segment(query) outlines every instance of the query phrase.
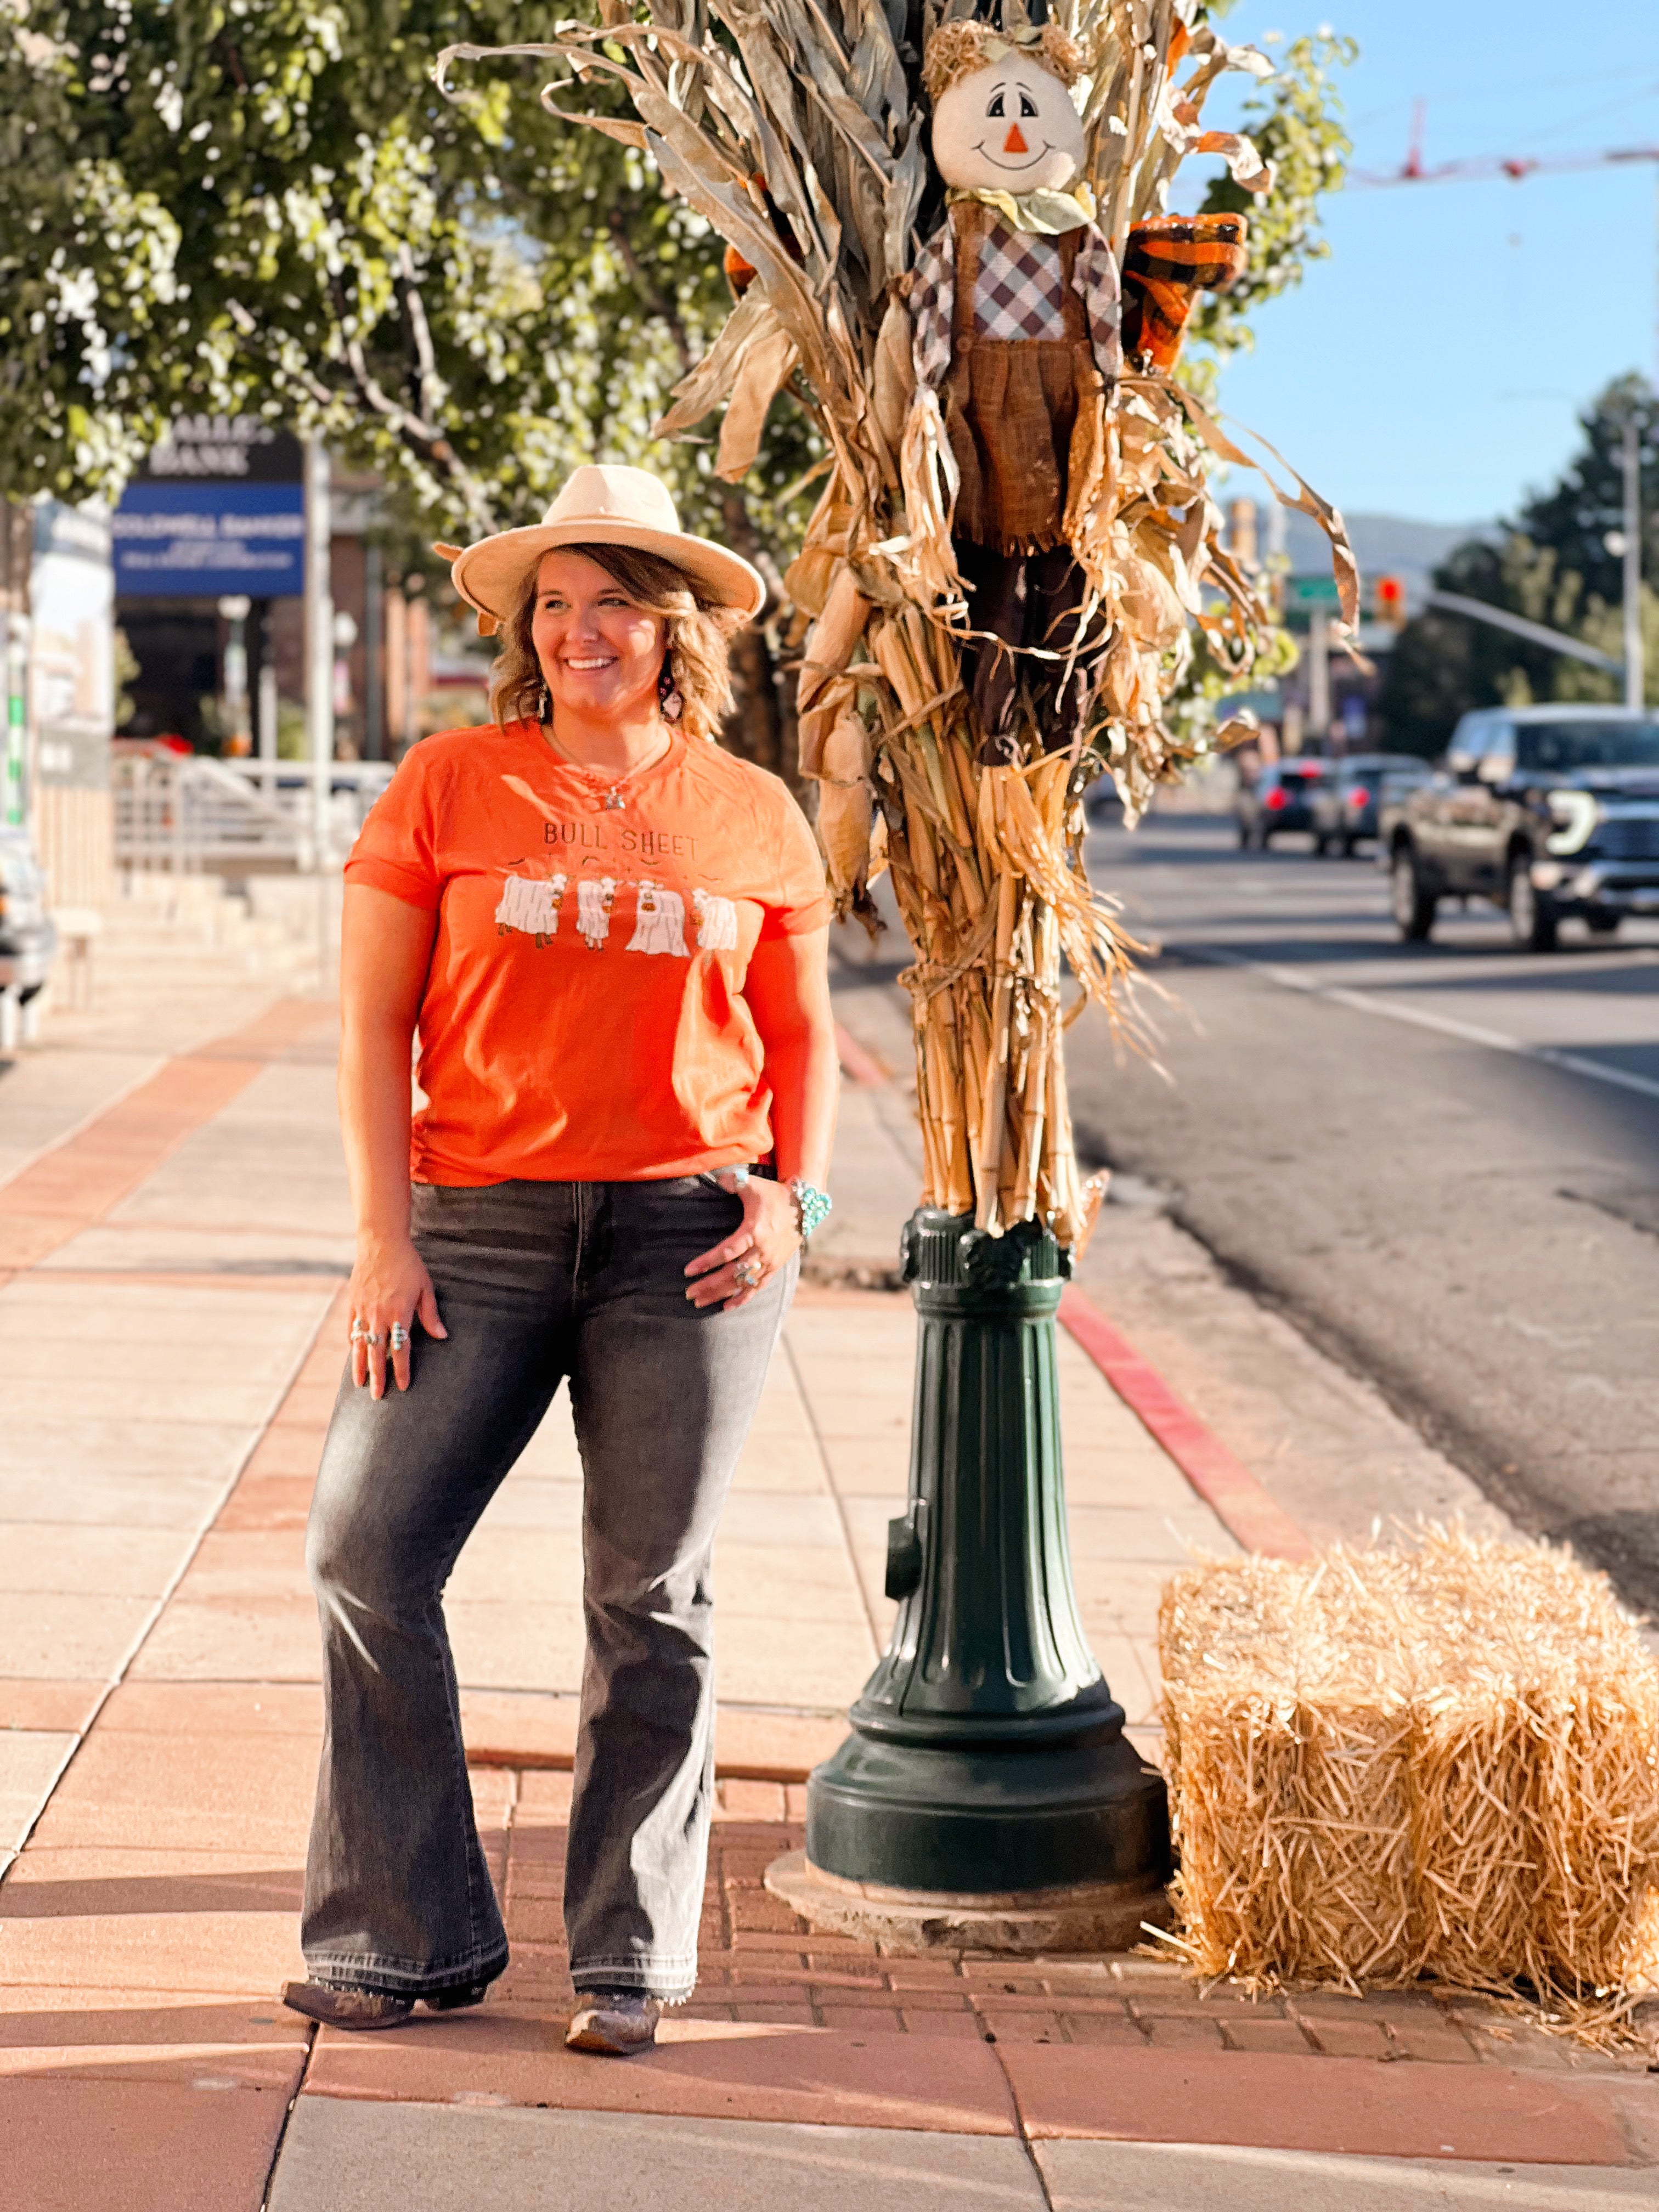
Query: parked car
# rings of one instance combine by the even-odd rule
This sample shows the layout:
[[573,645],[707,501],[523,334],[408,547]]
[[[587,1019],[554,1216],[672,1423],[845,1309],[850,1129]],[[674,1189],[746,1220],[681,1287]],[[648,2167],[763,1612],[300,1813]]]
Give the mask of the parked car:
[[21,829],[0,828],[0,992],[15,992],[18,1001],[26,1005],[47,981],[57,948],[57,927],[46,910],[44,877],[29,837]]
[[1506,909],[1516,945],[1535,951],[1553,949],[1562,919],[1580,916],[1595,935],[1612,935],[1627,914],[1659,914],[1659,717],[1621,708],[1557,706],[1478,711],[1461,718],[1439,774],[1383,811],[1382,835],[1390,870],[1394,916],[1402,939],[1419,941],[1430,936],[1442,896],[1482,896]]
[[1242,785],[1234,803],[1240,847],[1265,849],[1273,836],[1288,830],[1308,831],[1314,828],[1312,798],[1327,776],[1331,764],[1322,759],[1295,757],[1262,767],[1249,785]]
[[1429,763],[1411,755],[1358,754],[1334,762],[1331,774],[1319,783],[1311,796],[1315,851],[1323,855],[1334,848],[1346,856],[1352,854],[1361,840],[1375,839],[1378,833],[1381,802],[1385,778],[1389,780],[1390,796],[1397,800],[1411,785],[1428,781],[1432,772]]

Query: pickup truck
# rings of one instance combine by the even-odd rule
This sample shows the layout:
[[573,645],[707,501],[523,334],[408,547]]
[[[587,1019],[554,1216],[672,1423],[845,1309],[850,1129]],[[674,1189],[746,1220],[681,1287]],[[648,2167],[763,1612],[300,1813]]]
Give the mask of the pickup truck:
[[1402,793],[1382,811],[1378,839],[1390,872],[1392,910],[1401,939],[1418,942],[1430,937],[1442,896],[1484,897],[1507,911],[1512,941],[1534,952],[1553,950],[1562,920],[1578,916],[1595,936],[1611,936],[1626,915],[1659,915],[1659,716],[1613,708],[1557,706],[1480,710],[1461,718],[1438,773],[1426,784]]

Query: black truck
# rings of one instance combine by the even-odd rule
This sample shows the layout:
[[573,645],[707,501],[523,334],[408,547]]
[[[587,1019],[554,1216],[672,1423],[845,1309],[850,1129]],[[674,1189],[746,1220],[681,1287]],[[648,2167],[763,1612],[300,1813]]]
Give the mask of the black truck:
[[1481,896],[1508,910],[1511,939],[1522,948],[1540,952],[1553,949],[1563,918],[1581,917],[1594,935],[1611,935],[1627,915],[1659,915],[1659,716],[1615,708],[1553,706],[1480,710],[1462,717],[1437,775],[1384,808],[1379,842],[1390,870],[1393,913],[1401,937],[1409,941],[1430,937],[1442,896]]

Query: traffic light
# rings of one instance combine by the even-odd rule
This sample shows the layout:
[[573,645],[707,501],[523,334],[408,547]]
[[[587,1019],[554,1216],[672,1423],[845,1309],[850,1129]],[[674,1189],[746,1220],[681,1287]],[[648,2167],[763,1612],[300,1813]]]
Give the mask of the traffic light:
[[1375,585],[1375,602],[1377,618],[1396,629],[1403,628],[1407,619],[1404,580],[1396,574],[1384,574],[1376,578]]

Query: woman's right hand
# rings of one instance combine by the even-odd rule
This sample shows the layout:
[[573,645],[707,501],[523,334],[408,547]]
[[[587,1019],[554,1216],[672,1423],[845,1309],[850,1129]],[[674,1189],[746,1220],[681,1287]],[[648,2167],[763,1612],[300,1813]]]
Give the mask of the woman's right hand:
[[[429,1337],[446,1338],[430,1276],[411,1240],[405,1237],[392,1241],[359,1237],[357,1258],[349,1285],[351,1376],[359,1389],[367,1382],[375,1401],[386,1395],[388,1363],[399,1390],[408,1390],[410,1377],[409,1334],[416,1319]],[[403,1340],[393,1347],[388,1340],[394,1325],[404,1333]]]

